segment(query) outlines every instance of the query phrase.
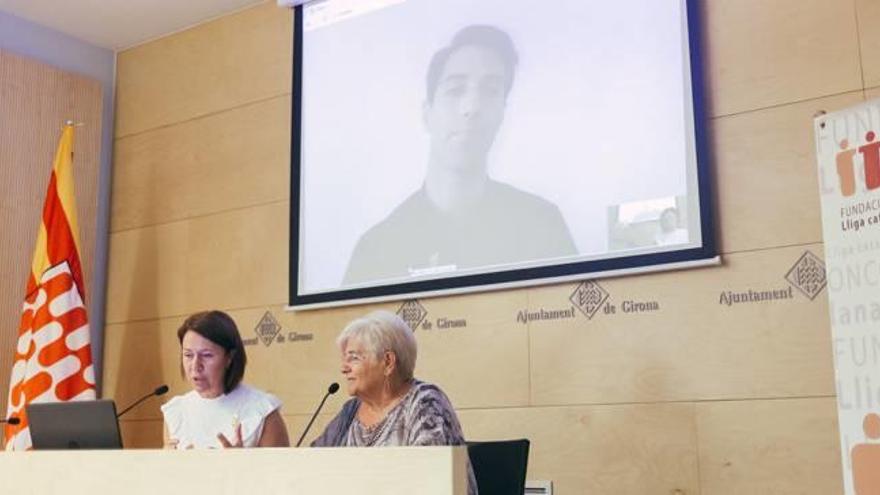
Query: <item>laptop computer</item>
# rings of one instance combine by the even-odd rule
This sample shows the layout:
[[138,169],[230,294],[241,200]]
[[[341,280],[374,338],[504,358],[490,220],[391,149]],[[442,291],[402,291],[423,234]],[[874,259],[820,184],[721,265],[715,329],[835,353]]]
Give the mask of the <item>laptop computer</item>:
[[116,412],[115,403],[111,400],[82,401],[27,404],[26,409],[32,443],[34,450],[95,449],[122,449],[122,444]]

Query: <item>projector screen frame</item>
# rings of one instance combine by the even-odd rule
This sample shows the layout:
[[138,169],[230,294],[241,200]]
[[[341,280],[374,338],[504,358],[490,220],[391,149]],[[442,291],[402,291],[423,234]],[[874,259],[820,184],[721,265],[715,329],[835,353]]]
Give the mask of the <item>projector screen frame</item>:
[[699,195],[699,205],[702,246],[695,248],[515,269],[426,280],[423,279],[368,287],[346,288],[316,293],[305,293],[300,286],[301,196],[302,119],[301,102],[303,87],[302,73],[303,57],[303,6],[294,7],[292,100],[291,107],[291,149],[289,271],[289,290],[288,309],[294,310],[351,305],[525,287],[706,266],[720,264],[720,258],[716,248],[714,211],[704,96],[705,87],[702,52],[702,27],[698,0],[684,0],[687,19],[692,109],[693,143],[696,160],[696,188]]

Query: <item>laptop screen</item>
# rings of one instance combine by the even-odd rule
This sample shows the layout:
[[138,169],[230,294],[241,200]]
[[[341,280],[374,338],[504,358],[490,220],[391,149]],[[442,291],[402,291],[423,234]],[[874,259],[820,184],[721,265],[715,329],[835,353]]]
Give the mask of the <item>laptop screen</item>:
[[116,412],[115,403],[111,400],[95,400],[93,401],[83,401],[48,403],[34,403],[26,406],[33,448],[37,450],[56,449],[121,449],[122,444]]

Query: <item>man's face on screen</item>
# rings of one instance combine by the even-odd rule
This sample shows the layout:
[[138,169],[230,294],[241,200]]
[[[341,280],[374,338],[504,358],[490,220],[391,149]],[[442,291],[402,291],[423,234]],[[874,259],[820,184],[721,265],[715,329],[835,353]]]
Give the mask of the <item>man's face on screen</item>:
[[464,46],[452,53],[443,68],[433,97],[425,106],[425,123],[430,136],[432,153],[450,166],[467,166],[473,163],[475,158],[481,161],[489,151],[503,119],[506,101],[506,67],[499,55],[493,51],[479,46]]

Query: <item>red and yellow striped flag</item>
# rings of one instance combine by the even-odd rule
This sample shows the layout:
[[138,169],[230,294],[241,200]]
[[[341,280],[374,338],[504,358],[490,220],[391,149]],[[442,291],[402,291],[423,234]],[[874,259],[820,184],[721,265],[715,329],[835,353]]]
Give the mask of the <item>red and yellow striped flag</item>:
[[5,429],[6,450],[25,450],[31,447],[29,427],[24,408],[27,403],[95,399],[95,380],[91,354],[89,328],[85,304],[85,290],[79,254],[78,229],[72,168],[74,126],[68,123],[64,128],[55,157],[45,200],[21,317],[11,376],[7,410],[7,417],[18,417],[21,421],[17,426],[7,425]]

